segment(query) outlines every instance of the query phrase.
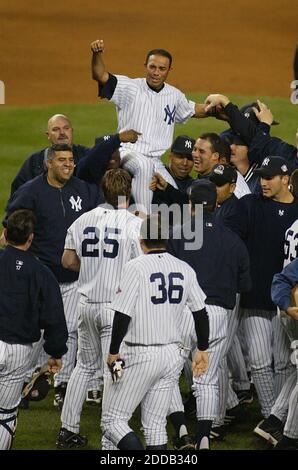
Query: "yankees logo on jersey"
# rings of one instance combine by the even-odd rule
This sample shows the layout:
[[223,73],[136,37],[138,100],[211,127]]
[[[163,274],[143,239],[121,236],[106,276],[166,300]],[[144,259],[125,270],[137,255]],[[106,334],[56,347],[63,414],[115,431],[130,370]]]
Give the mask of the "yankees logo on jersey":
[[128,77],[120,75],[116,75],[117,81],[117,85],[114,93],[111,99],[117,106],[118,125],[118,130],[129,129],[135,129],[142,133],[135,144],[127,143],[122,144],[122,149],[130,149],[150,157],[160,157],[171,145],[173,138],[174,126],[175,122],[182,123],[186,121],[195,114],[195,103],[188,100],[182,92],[169,84],[165,84],[164,88],[158,93],[150,89],[147,84],[145,78],[132,79]]

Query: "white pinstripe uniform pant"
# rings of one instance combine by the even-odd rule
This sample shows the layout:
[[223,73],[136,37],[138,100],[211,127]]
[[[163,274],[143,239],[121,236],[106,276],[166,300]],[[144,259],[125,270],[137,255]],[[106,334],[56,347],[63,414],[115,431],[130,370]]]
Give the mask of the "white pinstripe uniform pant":
[[184,359],[180,353],[179,345],[175,344],[152,346],[129,346],[124,343],[121,354],[126,363],[123,376],[114,384],[109,371],[105,376],[101,426],[104,436],[116,445],[132,430],[127,424],[138,405],[142,403],[142,424],[147,446],[162,445],[167,444],[166,418],[170,404],[174,385],[178,380],[183,365]]
[[[10,448],[12,437],[16,427],[17,415],[17,408],[20,402],[22,389],[32,350],[32,345],[9,344],[0,340],[0,450],[6,450]],[[7,427],[11,430],[11,434],[7,428]]]
[[207,305],[206,308],[208,312],[210,329],[209,340],[209,347],[208,351],[209,359],[209,365],[207,371],[202,375],[198,377],[194,377],[193,388],[195,398],[196,396],[197,418],[199,420],[214,420],[218,417],[219,405],[219,363],[226,349],[226,342],[228,315],[227,309],[213,305]]
[[151,205],[153,193],[149,188],[154,172],[159,172],[167,182],[171,184],[175,188],[177,188],[176,182],[171,176],[160,159],[157,157],[147,157],[140,153],[129,150],[120,150],[120,152],[122,167],[133,175],[132,184],[132,193],[137,209],[147,214],[151,214]]
[[[287,378],[292,372],[292,366],[290,362],[290,349],[289,340],[281,325],[280,319],[276,311],[265,311],[254,309],[242,309],[242,319],[244,332],[249,350],[249,356],[251,367],[252,378],[258,395],[262,413],[265,418],[269,416],[276,399],[280,392]],[[272,365],[274,362],[274,370]]]
[[71,375],[68,385],[61,415],[62,426],[73,432],[78,433],[80,426],[80,418],[83,404],[85,399],[89,381],[94,375],[99,367],[102,371],[106,367],[106,360],[109,350],[114,312],[108,308],[109,303],[87,303],[80,299],[78,307],[79,316],[78,323],[78,352],[77,363]]
[[285,422],[284,433],[288,438],[298,439],[298,322],[289,317],[286,313],[280,311],[280,316],[281,322],[291,342],[291,361],[294,367],[292,374],[288,377],[271,411],[271,413],[278,417],[283,422]]

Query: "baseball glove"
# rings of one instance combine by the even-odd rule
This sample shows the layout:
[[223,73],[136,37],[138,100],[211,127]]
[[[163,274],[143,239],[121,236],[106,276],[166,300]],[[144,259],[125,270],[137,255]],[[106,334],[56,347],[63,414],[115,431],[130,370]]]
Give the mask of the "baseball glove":
[[123,370],[125,366],[125,361],[122,359],[120,358],[115,361],[113,361],[110,367],[110,370],[112,377],[113,382],[117,382],[121,377],[123,373]]
[[22,392],[22,398],[26,397],[31,401],[39,401],[43,399],[47,396],[51,384],[50,379],[50,374],[48,364],[46,363],[39,369],[34,372],[30,381],[24,388]]

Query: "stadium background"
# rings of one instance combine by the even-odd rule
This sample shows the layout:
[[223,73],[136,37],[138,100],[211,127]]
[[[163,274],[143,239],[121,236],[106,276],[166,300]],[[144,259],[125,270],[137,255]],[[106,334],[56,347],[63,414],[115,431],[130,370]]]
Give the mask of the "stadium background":
[[217,0],[159,0],[143,1],[115,0],[111,2],[101,2],[97,0],[51,0],[11,0],[0,4],[0,79],[6,84],[6,104],[30,106],[57,103],[91,103],[95,101],[96,91],[95,83],[90,80],[90,41],[99,38],[104,38],[106,45],[106,61],[111,71],[134,76],[142,76],[145,53],[152,48],[161,47],[172,52],[174,60],[170,83],[188,92],[217,91],[285,97],[289,95],[289,88],[292,77],[292,61],[294,48],[297,41],[297,23],[298,5],[296,0]]

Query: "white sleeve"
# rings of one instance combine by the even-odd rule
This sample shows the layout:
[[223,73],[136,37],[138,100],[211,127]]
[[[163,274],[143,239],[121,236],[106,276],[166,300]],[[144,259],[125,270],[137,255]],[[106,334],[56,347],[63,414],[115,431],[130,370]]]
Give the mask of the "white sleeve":
[[131,266],[130,262],[125,265],[122,274],[120,285],[117,290],[114,299],[109,307],[113,310],[121,312],[130,317],[133,317],[135,313],[135,307],[139,294],[139,274],[135,266]]
[[132,79],[128,77],[121,75],[115,75],[117,79],[117,84],[114,92],[112,97],[110,101],[115,102],[116,106],[122,109],[129,106],[135,99],[136,94],[138,88],[136,79]]
[[177,90],[178,93],[177,106],[175,118],[175,122],[181,123],[185,122],[195,114],[195,102],[192,101],[187,99],[185,95],[179,90]]
[[64,249],[70,249],[74,250],[76,249],[75,238],[75,222],[68,228],[65,240]]
[[190,287],[188,296],[187,300],[187,304],[192,312],[199,311],[197,310],[202,310],[205,306],[205,302],[206,296],[205,294],[198,283],[195,271],[191,268],[190,277]]

